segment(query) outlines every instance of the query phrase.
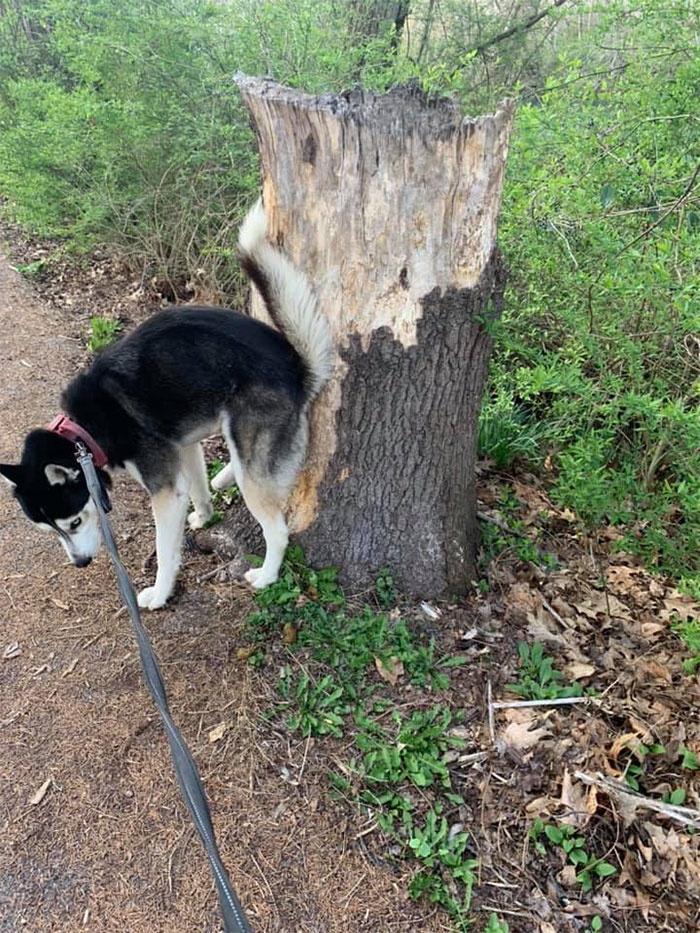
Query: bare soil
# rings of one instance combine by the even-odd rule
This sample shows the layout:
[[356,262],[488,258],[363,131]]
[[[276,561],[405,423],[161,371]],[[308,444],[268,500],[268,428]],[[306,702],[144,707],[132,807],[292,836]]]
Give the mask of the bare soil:
[[[16,642],[21,653],[0,663],[0,931],[74,931],[82,929],[179,933],[218,930],[216,896],[198,843],[179,798],[159,720],[141,680],[138,656],[105,553],[82,571],[67,564],[58,542],[30,527],[7,492],[0,494],[0,651]],[[222,855],[255,931],[314,931],[437,930],[446,928],[408,900],[402,879],[366,860],[347,815],[327,804],[323,782],[324,751],[309,765],[314,744],[290,735],[257,734],[257,717],[270,698],[262,678],[234,657],[242,642],[241,621],[252,607],[248,589],[234,582],[199,582],[221,559],[188,547],[178,597],[170,608],[145,618],[165,675],[172,710],[197,760],[208,793]],[[80,281],[68,283],[53,278],[44,284],[53,301],[44,300],[3,258],[0,262],[0,290],[2,461],[16,461],[26,430],[46,423],[59,409],[59,390],[86,360],[85,341],[90,313],[138,318],[139,285],[94,265]],[[152,580],[153,528],[146,498],[133,483],[117,478],[112,519],[121,555],[138,589]],[[210,745],[208,732],[223,720],[231,725],[223,740]],[[49,778],[51,784],[38,805],[29,801]],[[128,286],[138,295],[130,304],[124,295]]]
[[[575,777],[577,772],[620,779],[636,773],[643,793],[657,800],[682,787],[687,807],[700,808],[700,772],[681,767],[682,748],[700,756],[700,679],[682,669],[688,653],[670,627],[675,618],[700,618],[700,606],[620,552],[612,528],[590,535],[565,511],[554,507],[536,476],[498,476],[481,474],[480,508],[493,522],[519,522],[520,536],[507,536],[493,551],[486,594],[441,610],[440,620],[430,622],[415,603],[401,606],[412,625],[437,638],[441,651],[461,655],[468,663],[452,671],[452,687],[441,700],[463,711],[464,750],[449,763],[454,790],[465,799],[449,818],[464,825],[481,866],[473,903],[474,931],[481,933],[492,910],[510,924],[510,933],[586,933],[595,915],[604,917],[603,930],[684,933],[697,930],[700,907],[700,835],[665,817],[590,788]],[[177,791],[161,726],[141,679],[137,653],[105,553],[82,571],[67,565],[58,542],[30,527],[8,495],[0,492],[0,653],[15,647],[0,659],[0,931],[219,931],[216,897],[200,848]],[[428,903],[414,904],[405,892],[416,863],[404,860],[366,812],[331,799],[326,775],[353,755],[351,726],[343,739],[303,739],[263,713],[273,705],[279,667],[291,657],[279,638],[268,643],[266,664],[257,671],[236,657],[247,641],[243,622],[253,606],[249,590],[223,571],[210,534],[188,541],[178,593],[168,609],[144,617],[166,677],[171,708],[201,768],[223,857],[255,931],[284,933],[347,933],[455,930],[454,923]],[[12,269],[9,248],[0,263],[0,405],[2,412],[0,460],[16,460],[26,429],[43,424],[58,411],[60,389],[86,358],[89,315],[108,314],[130,327],[153,309],[154,296],[107,255],[95,256],[83,271],[51,261],[31,284]],[[566,678],[596,690],[596,700],[577,706],[497,710],[490,731],[487,698],[514,699],[507,686],[517,680],[519,641],[543,642]],[[137,588],[152,581],[153,528],[146,498],[136,485],[117,477],[112,520],[123,559]],[[571,822],[586,839],[586,847],[618,870],[585,894],[557,848],[535,853],[528,832],[537,818],[546,823]],[[429,706],[438,698],[400,682],[378,685],[402,711]],[[50,260],[50,247],[27,243],[7,229],[14,264]],[[526,535],[557,559],[548,569],[518,550]],[[211,743],[209,733],[224,722],[223,738]],[[312,663],[298,653],[292,663]]]

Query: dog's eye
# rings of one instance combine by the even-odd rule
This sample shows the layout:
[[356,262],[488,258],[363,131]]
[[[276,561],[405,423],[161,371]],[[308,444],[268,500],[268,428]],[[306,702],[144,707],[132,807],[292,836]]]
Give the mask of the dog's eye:
[[71,531],[75,530],[81,525],[82,519],[78,517],[71,521],[70,526],[69,526]]

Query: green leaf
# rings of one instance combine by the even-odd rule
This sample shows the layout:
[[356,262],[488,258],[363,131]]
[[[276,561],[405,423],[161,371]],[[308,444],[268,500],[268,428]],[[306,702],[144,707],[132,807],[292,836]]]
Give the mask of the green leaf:
[[562,831],[557,827],[551,824],[547,824],[544,828],[545,833],[550,842],[556,845],[561,845],[564,838]]
[[595,871],[598,876],[602,878],[617,874],[617,868],[613,865],[605,861],[601,861],[595,865]]
[[599,198],[602,209],[606,209],[611,204],[612,204],[615,198],[615,192],[613,186],[607,183],[601,190]]
[[586,852],[581,849],[577,848],[569,853],[569,860],[575,865],[582,865],[587,863],[588,859]]

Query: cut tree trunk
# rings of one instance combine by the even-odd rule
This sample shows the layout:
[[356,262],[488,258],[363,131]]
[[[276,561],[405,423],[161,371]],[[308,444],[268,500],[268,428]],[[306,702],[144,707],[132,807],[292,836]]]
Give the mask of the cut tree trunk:
[[[381,95],[356,90],[336,96],[308,96],[265,79],[236,78],[258,134],[269,234],[312,279],[333,333],[338,354],[333,377],[313,406],[310,457],[289,505],[288,522],[314,565],[337,565],[342,581],[358,588],[369,584],[380,567],[388,567],[401,591],[428,597],[465,592],[474,576],[476,545],[475,465],[477,424],[491,348],[490,325],[500,314],[505,274],[495,240],[513,105],[506,100],[494,115],[462,120],[455,101],[429,99],[412,84]],[[264,316],[260,299],[254,295],[253,314]]]

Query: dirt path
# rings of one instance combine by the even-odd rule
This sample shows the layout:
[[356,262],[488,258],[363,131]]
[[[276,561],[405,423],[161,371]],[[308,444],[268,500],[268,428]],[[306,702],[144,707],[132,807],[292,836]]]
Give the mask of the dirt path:
[[[138,659],[105,554],[81,572],[68,565],[58,543],[30,527],[4,489],[0,495],[0,651],[16,641],[22,653],[0,663],[0,931],[124,931],[146,933],[218,930],[215,895],[198,846],[178,798],[161,728],[140,679]],[[209,795],[222,853],[256,931],[295,933],[445,929],[436,918],[425,920],[407,900],[403,883],[363,859],[353,833],[325,803],[322,785],[325,752],[318,751],[311,767],[308,742],[255,729],[255,717],[268,701],[266,682],[234,659],[250,597],[235,584],[196,583],[216,563],[213,555],[188,555],[181,591],[172,608],[146,618],[168,683],[171,706],[197,758]],[[25,430],[43,423],[57,411],[60,387],[85,359],[76,319],[44,305],[8,263],[0,257],[0,356],[1,460],[16,459]],[[144,498],[135,486],[117,482],[113,521],[124,560],[139,587],[153,571],[143,567],[152,547],[152,529]],[[225,720],[229,728],[222,742],[208,743],[208,731]],[[49,780],[40,804],[29,800]]]

